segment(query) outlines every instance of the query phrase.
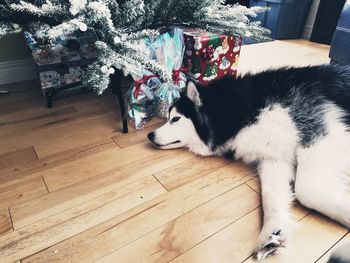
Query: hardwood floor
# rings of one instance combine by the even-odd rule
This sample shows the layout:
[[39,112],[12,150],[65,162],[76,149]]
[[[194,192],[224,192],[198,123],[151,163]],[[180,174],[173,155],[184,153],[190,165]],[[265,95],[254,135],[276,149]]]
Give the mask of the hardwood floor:
[[[146,133],[162,124],[160,119],[151,120],[144,131],[132,131],[128,134],[122,134],[120,119],[115,100],[108,91],[102,96],[87,94],[55,101],[53,109],[46,109],[39,89],[33,81],[23,86],[32,88],[24,92],[0,96],[0,215],[0,262],[51,262],[185,262],[194,263],[253,262],[252,252],[261,224],[261,207],[259,181],[249,168],[238,162],[233,163],[219,158],[200,157],[181,149],[162,151],[154,149],[146,140]],[[326,262],[332,248],[350,240],[349,230],[316,213],[296,205],[291,209],[298,225],[285,253],[269,258],[264,262]],[[289,40],[243,46],[238,72],[258,71],[271,67],[328,63],[329,46],[321,45],[301,40]]]

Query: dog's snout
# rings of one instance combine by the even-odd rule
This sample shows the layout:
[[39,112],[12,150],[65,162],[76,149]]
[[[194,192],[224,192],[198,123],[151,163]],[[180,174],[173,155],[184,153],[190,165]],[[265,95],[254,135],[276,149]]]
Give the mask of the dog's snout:
[[154,132],[150,132],[147,136],[150,141],[153,142],[155,137],[155,133]]

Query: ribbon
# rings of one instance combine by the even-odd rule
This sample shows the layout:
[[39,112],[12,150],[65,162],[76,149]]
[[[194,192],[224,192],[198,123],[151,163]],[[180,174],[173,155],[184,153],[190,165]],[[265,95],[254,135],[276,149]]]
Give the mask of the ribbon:
[[172,75],[173,82],[177,85],[178,85],[181,80],[180,75],[180,73],[186,73],[184,74],[188,73],[188,69],[183,67],[180,68],[176,70],[173,70]]
[[144,75],[141,79],[137,80],[134,81],[134,88],[135,86],[134,92],[133,94],[136,99],[137,99],[141,90],[141,85],[148,81],[150,79],[154,77],[158,77],[155,75]]

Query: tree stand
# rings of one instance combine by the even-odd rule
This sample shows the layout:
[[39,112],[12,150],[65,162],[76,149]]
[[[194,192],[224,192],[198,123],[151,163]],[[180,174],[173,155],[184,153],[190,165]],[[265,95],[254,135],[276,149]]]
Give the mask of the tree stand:
[[122,132],[124,133],[128,133],[128,126],[127,113],[126,106],[122,92],[122,85],[121,81],[123,76],[122,72],[119,70],[115,69],[115,73],[111,74],[110,76],[111,80],[110,85],[112,90],[112,94],[116,96],[119,103],[120,110],[122,119]]

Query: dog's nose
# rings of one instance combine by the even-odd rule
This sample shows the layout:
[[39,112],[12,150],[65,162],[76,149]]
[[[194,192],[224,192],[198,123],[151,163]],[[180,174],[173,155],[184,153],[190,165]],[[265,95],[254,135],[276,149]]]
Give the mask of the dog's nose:
[[155,133],[153,132],[152,132],[147,135],[147,136],[150,141],[153,142],[155,137]]

